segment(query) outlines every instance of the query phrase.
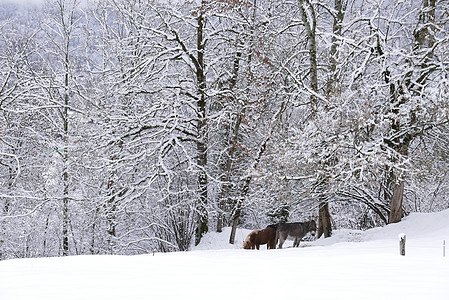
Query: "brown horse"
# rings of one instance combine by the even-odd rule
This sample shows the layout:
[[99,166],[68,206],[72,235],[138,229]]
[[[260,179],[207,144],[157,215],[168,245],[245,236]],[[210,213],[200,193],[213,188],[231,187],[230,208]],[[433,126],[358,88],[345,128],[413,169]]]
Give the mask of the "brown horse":
[[275,249],[276,247],[276,230],[272,228],[264,228],[266,229],[252,231],[247,237],[243,243],[244,250],[245,249],[255,249],[259,250],[261,244],[267,244],[267,249]]

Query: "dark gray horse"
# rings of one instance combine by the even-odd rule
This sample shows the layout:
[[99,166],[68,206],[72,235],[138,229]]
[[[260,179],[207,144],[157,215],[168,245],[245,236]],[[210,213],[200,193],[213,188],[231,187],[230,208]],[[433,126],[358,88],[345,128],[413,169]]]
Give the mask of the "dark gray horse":
[[306,222],[285,223],[277,225],[277,240],[279,240],[279,247],[277,248],[282,248],[283,244],[287,238],[294,239],[293,247],[298,247],[302,238],[309,232],[314,236],[316,232],[316,223],[313,219],[312,221]]

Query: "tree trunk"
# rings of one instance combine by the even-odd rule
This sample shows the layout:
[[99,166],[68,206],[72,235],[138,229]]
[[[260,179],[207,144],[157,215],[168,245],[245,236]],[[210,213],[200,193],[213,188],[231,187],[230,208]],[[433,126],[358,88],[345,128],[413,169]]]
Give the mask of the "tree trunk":
[[324,202],[320,205],[319,212],[318,236],[319,237],[324,234],[324,237],[327,238],[331,236],[332,234],[332,228],[330,218],[329,207],[328,202]]
[[63,173],[64,187],[63,195],[62,222],[62,255],[64,256],[68,256],[69,254],[69,235],[68,231],[69,227],[69,202],[68,189],[69,191],[68,184],[68,172],[65,166],[65,169]]
[[310,78],[310,86],[312,90],[315,94],[311,95],[311,102],[313,111],[316,112],[317,108],[317,100],[315,95],[318,91],[318,76],[317,59],[316,36],[316,18],[315,11],[312,5],[309,0],[299,0],[299,6],[301,13],[303,22],[305,27],[308,40],[308,47],[310,67],[309,66]]
[[326,84],[326,95],[329,100],[334,94],[335,95],[339,94],[339,90],[337,86],[337,68],[339,53],[338,48],[340,40],[342,36],[342,29],[346,6],[342,0],[334,0],[334,6],[335,14],[333,24],[333,33],[331,41],[331,46],[329,56],[329,73],[328,80]]
[[199,97],[197,101],[198,114],[197,129],[197,156],[198,154],[197,162],[198,168],[199,202],[197,208],[199,214],[199,218],[195,238],[195,245],[199,244],[202,237],[208,230],[208,215],[207,211],[208,193],[207,187],[208,183],[207,168],[207,132],[206,109],[206,82],[204,56],[204,48],[203,31],[204,27],[203,12],[202,8],[200,8],[197,20],[197,56],[196,73]]
[[[114,178],[116,174],[116,170],[112,170],[109,172],[109,176],[107,184],[107,199],[104,205],[105,207],[105,214],[107,225],[107,241],[109,249],[109,252],[111,255],[114,254],[114,246],[116,235],[116,224],[117,226],[116,215],[117,205],[116,200],[117,192],[115,187],[116,183]],[[114,154],[110,158],[110,162],[114,162],[117,158]]]
[[403,201],[404,185],[404,181],[400,181],[402,182],[396,183],[394,184],[393,189],[393,193],[391,201],[391,208],[389,216],[389,222],[387,223],[396,223],[401,221],[402,217],[402,205]]
[[70,39],[68,37],[65,47],[65,59],[64,63],[65,65],[64,90],[64,105],[62,109],[63,113],[62,115],[63,123],[64,144],[63,153],[63,172],[62,176],[63,182],[63,209],[62,216],[63,214],[62,229],[62,251],[63,256],[69,255],[69,236],[68,232],[69,224],[69,167],[69,146],[68,148],[69,140],[69,113],[68,109],[69,105],[69,75],[70,71],[69,48],[70,44],[69,43]]

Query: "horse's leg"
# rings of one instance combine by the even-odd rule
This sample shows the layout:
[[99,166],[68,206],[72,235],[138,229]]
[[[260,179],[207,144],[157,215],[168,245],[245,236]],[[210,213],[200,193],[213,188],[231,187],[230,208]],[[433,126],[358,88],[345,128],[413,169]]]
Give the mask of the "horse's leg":
[[281,238],[279,242],[279,247],[277,248],[282,249],[283,244],[285,240]]
[[293,247],[299,247],[299,245],[301,240],[298,236],[297,238],[296,236]]
[[277,248],[282,249],[282,246],[285,241],[286,237],[281,233],[280,232],[279,241],[279,247]]
[[268,244],[267,243],[267,248],[269,244],[269,249],[275,249],[276,247],[276,236],[278,235],[274,234],[271,238]]
[[258,243],[256,243],[256,249],[259,250],[260,250],[260,244]]
[[278,230],[276,230],[276,234],[274,244],[274,248],[272,249],[276,249],[276,244],[277,246],[279,238],[279,234],[280,234]]

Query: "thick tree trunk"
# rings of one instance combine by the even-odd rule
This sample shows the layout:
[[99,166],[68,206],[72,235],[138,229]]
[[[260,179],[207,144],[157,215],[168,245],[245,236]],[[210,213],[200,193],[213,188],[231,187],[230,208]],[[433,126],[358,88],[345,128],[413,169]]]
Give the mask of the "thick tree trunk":
[[396,223],[401,221],[402,217],[402,205],[403,201],[404,185],[404,181],[402,181],[393,185],[393,193],[391,201],[391,208],[389,218],[389,223]]
[[329,206],[327,202],[323,202],[320,206],[319,211],[318,235],[316,236],[321,237],[322,234],[326,238],[330,237],[332,234],[332,228],[330,219]]

